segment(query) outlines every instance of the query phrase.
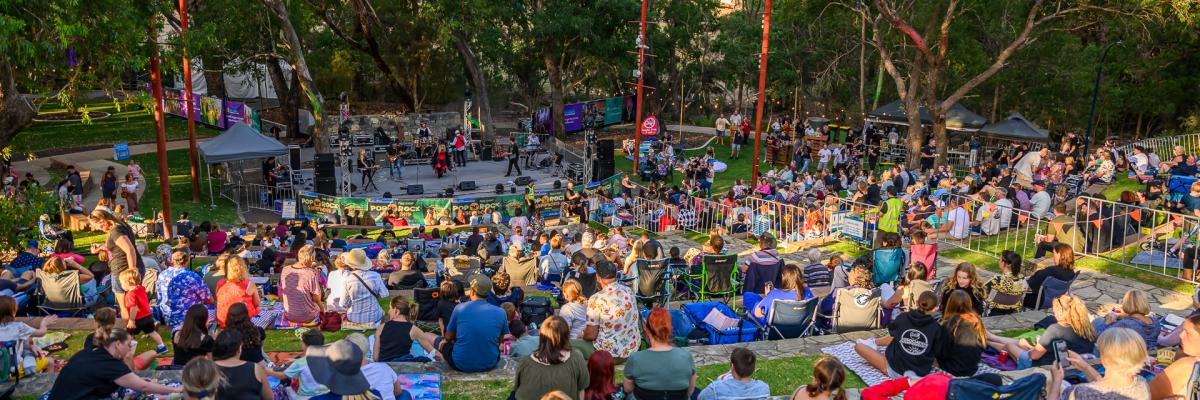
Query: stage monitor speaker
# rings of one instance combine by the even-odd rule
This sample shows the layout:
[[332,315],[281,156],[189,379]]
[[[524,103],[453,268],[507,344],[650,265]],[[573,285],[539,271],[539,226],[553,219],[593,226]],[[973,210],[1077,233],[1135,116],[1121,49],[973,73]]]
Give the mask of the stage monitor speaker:
[[322,177],[314,179],[314,190],[318,193],[324,195],[337,196],[338,186],[335,178],[331,177]]
[[553,188],[556,189],[561,189],[562,187],[562,183],[561,181],[556,179],[553,183]]
[[458,191],[467,191],[476,190],[477,187],[475,181],[461,181],[458,185]]
[[300,146],[289,146],[289,166],[292,171],[297,171],[302,169],[301,150]]
[[514,184],[517,186],[525,186],[532,182],[531,178],[527,176],[519,176],[514,180]]
[[419,195],[423,194],[424,190],[423,189],[423,185],[417,184],[411,184],[406,187],[406,195]]
[[504,185],[502,184],[496,184],[495,187],[495,193],[498,195],[500,195],[504,193]]
[[316,154],[314,160],[314,179],[318,179],[325,178],[334,179],[336,166],[335,158],[333,154]]
[[613,160],[614,158],[615,144],[613,140],[604,139],[606,140],[598,140],[596,143],[596,158],[599,160]]
[[602,180],[612,176],[615,174],[615,166],[613,160],[595,160],[593,164],[591,181],[594,182]]

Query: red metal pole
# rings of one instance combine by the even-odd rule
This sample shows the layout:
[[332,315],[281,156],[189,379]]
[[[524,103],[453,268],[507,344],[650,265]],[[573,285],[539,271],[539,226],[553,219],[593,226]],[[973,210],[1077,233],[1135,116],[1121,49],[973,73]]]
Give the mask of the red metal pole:
[[761,133],[762,127],[762,119],[765,97],[766,76],[770,25],[770,18],[772,6],[771,0],[766,0],[765,5],[763,19],[763,35],[761,52],[760,57],[760,71],[758,87],[758,94],[756,110],[755,135],[752,170],[753,183],[757,184],[757,180],[759,176],[758,166],[760,161]]
[[166,148],[163,93],[159,68],[159,58],[156,32],[152,28],[151,33],[152,56],[150,60],[151,86],[154,105],[153,113],[156,132],[156,146],[163,218],[160,222],[164,229],[164,236],[171,237],[170,232],[165,232],[171,228],[171,205],[169,177],[166,153]]
[[636,105],[635,130],[635,142],[633,160],[633,172],[636,177],[639,172],[639,165],[641,137],[641,130],[643,122],[643,117],[642,113],[643,105],[644,63],[646,43],[649,41],[646,35],[646,20],[648,0],[641,0],[640,32],[639,37],[641,38],[638,51],[639,55],[638,64],[638,79]]
[[195,128],[193,101],[193,90],[190,65],[186,44],[188,25],[187,0],[179,0],[179,8],[181,31],[181,38],[184,44],[182,48],[183,59],[182,63],[185,86],[184,99],[185,97],[188,134],[192,189],[192,202],[199,202],[201,194],[199,174],[198,155]]

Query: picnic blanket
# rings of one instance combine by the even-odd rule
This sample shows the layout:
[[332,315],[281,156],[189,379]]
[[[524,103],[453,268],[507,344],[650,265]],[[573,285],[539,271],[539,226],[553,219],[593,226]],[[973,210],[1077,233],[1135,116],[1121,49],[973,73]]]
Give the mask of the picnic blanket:
[[1137,265],[1144,265],[1153,267],[1177,269],[1182,268],[1182,259],[1170,257],[1165,251],[1155,249],[1148,251],[1140,251],[1131,259],[1131,263]]
[[[871,365],[854,350],[855,342],[845,342],[840,344],[827,347],[821,349],[822,353],[827,354],[835,358],[845,366],[856,374],[869,386],[877,385],[889,379],[886,374],[878,370]],[[976,374],[993,373],[998,373],[1002,371],[982,363],[981,363]],[[934,367],[931,373],[944,373],[946,372]]]
[[408,392],[412,400],[433,400],[442,398],[442,392],[440,388],[440,374],[399,374],[396,381],[402,389]]

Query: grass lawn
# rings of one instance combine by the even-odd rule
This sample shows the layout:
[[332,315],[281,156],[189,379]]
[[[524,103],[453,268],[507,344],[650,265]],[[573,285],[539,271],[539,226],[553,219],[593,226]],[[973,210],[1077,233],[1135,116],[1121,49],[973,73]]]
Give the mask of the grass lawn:
[[[733,185],[735,179],[742,179],[750,185],[751,169],[753,164],[752,155],[753,149],[743,149],[741,158],[737,160],[730,159],[729,155],[731,150],[729,145],[719,145],[714,142],[713,146],[716,158],[727,163],[728,169],[723,172],[716,173],[712,188],[713,195],[727,192]],[[620,171],[625,173],[637,182],[645,184],[633,170],[632,160],[625,158],[625,153],[618,149],[615,162],[616,168]],[[692,151],[680,151],[679,156],[685,159],[692,156],[700,156],[704,154],[706,149]],[[683,181],[684,175],[677,170],[672,175],[671,184],[678,184]],[[760,174],[764,174],[769,170],[776,167],[765,163],[760,166]]]
[[[214,202],[215,206],[210,206],[208,199],[208,178],[202,174],[201,179],[202,201],[198,203],[191,202],[191,189],[190,162],[187,148],[167,151],[168,172],[171,192],[172,220],[177,219],[181,212],[189,212],[189,218],[197,223],[207,220],[231,225],[239,220],[236,204],[229,200],[218,196]],[[159,183],[158,156],[153,153],[131,156],[142,166],[147,184],[140,203],[141,215],[148,217],[162,209],[161,190]],[[218,183],[214,182],[213,190],[218,191]]]
[[1132,191],[1137,191],[1145,188],[1145,185],[1134,179],[1128,177],[1124,174],[1117,174],[1112,184],[1111,184],[1101,192],[1105,199],[1111,200],[1115,201],[1119,199],[1122,192],[1127,190]]
[[[812,374],[812,367],[821,357],[808,355],[771,360],[759,360],[754,377],[769,384],[773,396],[791,395],[797,388],[810,382]],[[443,383],[443,398],[448,400],[459,399],[492,399],[505,398],[512,388],[510,381],[500,380],[490,380],[488,381],[451,381]],[[697,390],[701,390],[722,374],[728,372],[729,367],[726,363],[697,367]],[[850,388],[861,388],[866,386],[857,375],[849,371],[845,387]],[[621,380],[621,374],[618,370],[617,379]]]
[[[35,121],[32,126],[20,132],[14,139],[11,145],[12,150],[19,154],[53,149],[70,148],[112,144],[126,142],[150,142],[155,140],[155,132],[152,114],[135,103],[123,104],[119,112],[113,100],[92,100],[84,103],[89,111],[107,112],[111,116],[101,119],[94,119],[89,125],[79,121]],[[187,124],[183,119],[168,116],[165,120],[167,140],[187,139]],[[41,106],[41,113],[66,112],[61,103],[52,102]],[[198,137],[208,137],[218,135],[220,131],[197,124],[196,133]]]

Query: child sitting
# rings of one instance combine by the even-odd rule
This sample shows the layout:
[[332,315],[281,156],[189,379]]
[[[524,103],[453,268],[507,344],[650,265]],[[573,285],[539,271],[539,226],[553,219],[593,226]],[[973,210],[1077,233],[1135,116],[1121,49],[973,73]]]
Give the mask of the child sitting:
[[[308,362],[307,355],[296,359],[289,363],[283,372],[286,376],[299,382],[297,390],[290,387],[287,389],[291,398],[307,398],[322,395],[328,393],[329,389],[325,386],[317,382],[308,366]],[[307,330],[301,336],[302,352],[307,352],[310,347],[323,346],[325,341],[323,334],[317,330]]]
[[729,372],[720,376],[703,390],[698,396],[698,400],[708,400],[742,398],[766,398],[770,396],[769,386],[765,382],[751,378],[755,370],[756,356],[751,350],[744,348],[734,348],[730,357],[731,368]]
[[513,358],[521,358],[529,356],[538,348],[539,342],[539,336],[528,334],[527,328],[519,318],[509,323],[509,327],[510,333],[517,339],[511,343],[509,347],[509,356]]
[[132,337],[141,334],[147,334],[157,344],[155,349],[158,354],[165,354],[168,350],[161,337],[156,330],[156,323],[152,317],[146,290],[141,284],[141,276],[137,269],[127,269],[120,274],[120,283],[125,292],[124,297],[124,303],[128,317],[127,328],[128,332]]

